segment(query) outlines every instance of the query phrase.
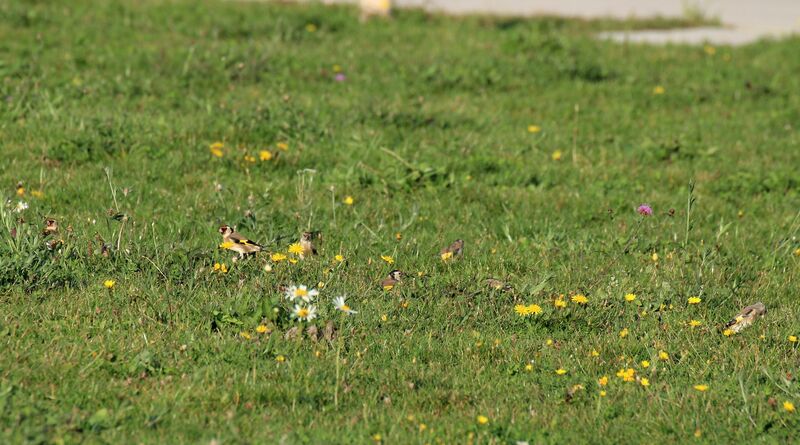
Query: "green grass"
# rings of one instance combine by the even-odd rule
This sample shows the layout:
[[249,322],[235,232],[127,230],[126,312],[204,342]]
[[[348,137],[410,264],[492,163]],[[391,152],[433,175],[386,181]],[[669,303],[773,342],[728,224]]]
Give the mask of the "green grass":
[[[621,45],[591,39],[596,30],[639,24],[543,19],[450,18],[403,10],[393,20],[359,23],[355,9],[225,2],[48,2],[12,0],[0,3],[0,183],[7,198],[0,243],[0,442],[13,443],[364,443],[446,443],[792,442],[798,439],[798,414],[784,411],[783,401],[800,402],[798,349],[787,338],[800,332],[798,232],[800,143],[800,39],[718,49],[712,56],[699,47]],[[218,250],[221,223],[228,223],[278,253],[309,228],[325,233],[320,256],[292,265],[283,260],[266,273],[268,254],[232,264],[230,253]],[[292,325],[277,286],[321,282],[319,327],[333,319],[339,334],[334,341],[283,338]],[[721,327],[741,306],[763,300],[769,314],[740,335],[722,336]],[[39,236],[45,215],[58,218],[64,243],[48,252]],[[443,264],[437,251],[458,237],[467,241],[463,259]],[[410,277],[387,293],[377,283],[395,266]],[[589,307],[554,308],[555,297],[585,293]],[[486,290],[481,281],[493,275],[515,286],[511,294]],[[345,293],[358,315],[335,314],[329,300]],[[544,312],[524,319],[513,312],[515,303],[539,304]],[[631,367],[650,387],[616,378],[617,370]],[[223,158],[212,157],[208,146],[218,140],[226,144]],[[643,219],[634,209],[646,201],[655,214]],[[113,246],[113,255],[101,256],[97,236]],[[257,161],[261,149],[279,153],[273,161]],[[347,81],[334,82],[333,65],[341,65]],[[605,374],[611,379],[602,398],[597,380]],[[217,261],[232,267],[226,275],[212,271]],[[19,214],[12,209],[20,198],[31,206]],[[254,332],[262,322],[274,330],[270,335]],[[702,304],[687,306],[689,296],[701,296]],[[16,182],[23,181],[25,196],[16,196]]]

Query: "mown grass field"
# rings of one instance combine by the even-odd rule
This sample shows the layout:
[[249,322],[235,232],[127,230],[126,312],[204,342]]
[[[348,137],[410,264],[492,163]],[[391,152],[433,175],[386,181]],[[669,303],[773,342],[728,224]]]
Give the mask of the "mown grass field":
[[[800,414],[787,409],[800,402],[798,381],[799,289],[800,39],[761,43],[741,48],[625,46],[591,39],[596,30],[664,24],[446,17],[403,10],[391,21],[358,22],[356,9],[227,2],[49,2],[13,0],[0,3],[0,179],[4,197],[0,251],[0,443],[464,443],[789,443],[799,439]],[[307,324],[292,320],[279,285],[304,284],[320,289],[318,318]],[[235,264],[216,230],[224,222],[265,245],[266,253]],[[738,335],[723,336],[723,325],[745,305],[764,301],[768,314]],[[323,231],[320,255],[291,264],[287,249],[306,229]],[[337,331],[334,339],[284,338],[292,326],[314,324],[321,329],[332,320]],[[463,258],[443,262],[438,251],[458,237],[466,241]],[[409,276],[389,292],[378,283],[395,267]],[[45,217],[57,218],[61,232],[44,240],[40,235]],[[357,315],[338,313],[330,302],[344,293]],[[511,293],[488,289],[482,281],[491,276],[513,285]],[[539,305],[541,313],[522,317],[514,311],[516,305]],[[644,202],[655,210],[646,218],[635,211]],[[208,147],[223,142],[219,158]]]

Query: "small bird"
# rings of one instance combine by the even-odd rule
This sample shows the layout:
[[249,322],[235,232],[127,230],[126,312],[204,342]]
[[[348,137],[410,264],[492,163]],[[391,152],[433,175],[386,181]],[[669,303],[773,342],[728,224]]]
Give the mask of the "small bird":
[[45,227],[43,228],[42,235],[44,238],[50,235],[54,235],[58,233],[58,223],[56,219],[50,218],[45,218]]
[[765,315],[766,313],[766,308],[764,304],[760,302],[744,307],[735,318],[726,323],[725,327],[736,333],[737,333],[753,324],[756,319]]
[[221,225],[219,231],[223,238],[223,242],[220,246],[220,248],[231,250],[238,253],[238,259],[244,258],[247,255],[252,255],[262,250],[262,246],[248,239],[236,232],[229,225]]
[[58,224],[56,219],[50,218],[45,218],[45,226],[42,231],[42,237],[46,238],[52,235],[54,237],[44,242],[48,250],[53,250],[61,243],[64,241],[56,236],[58,236]]
[[319,254],[314,244],[314,240],[319,239],[322,233],[318,232],[314,232],[306,231],[302,233],[301,239],[299,243],[303,250],[301,254],[300,253],[300,258],[303,259],[307,256],[315,255]]
[[461,256],[463,252],[464,240],[458,239],[447,247],[441,250],[440,253],[442,260],[453,259],[453,258]]
[[497,290],[501,290],[505,292],[509,292],[513,290],[511,285],[500,280],[490,277],[484,281],[487,286],[493,289]]
[[391,271],[385,279],[381,281],[381,285],[384,290],[390,290],[394,288],[402,279],[404,274],[399,270],[396,269]]

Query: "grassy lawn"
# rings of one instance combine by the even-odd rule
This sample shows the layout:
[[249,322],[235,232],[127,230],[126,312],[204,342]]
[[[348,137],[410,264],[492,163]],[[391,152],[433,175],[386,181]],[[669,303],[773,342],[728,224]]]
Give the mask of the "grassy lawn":
[[[356,9],[227,2],[141,1],[49,2],[12,0],[0,3],[0,181],[6,202],[0,214],[0,443],[440,443],[447,444],[700,442],[789,443],[800,439],[800,420],[785,402],[799,404],[800,242],[800,38],[736,48],[627,46],[591,39],[596,30],[665,24],[535,19],[450,18],[403,10],[391,21],[358,22]],[[299,323],[280,288],[295,284],[318,288],[318,319]],[[220,248],[222,223],[263,244],[265,253],[233,263],[233,253]],[[745,305],[763,301],[769,312],[740,334],[724,335],[724,324]],[[287,250],[305,230],[322,231],[319,255],[301,260]],[[444,261],[438,251],[459,237],[465,241],[464,256]],[[323,328],[332,321],[334,336],[292,335],[294,326]],[[379,282],[395,267],[407,276],[387,291]],[[512,285],[510,293],[488,288],[483,281],[491,276]],[[358,314],[346,315],[331,304],[341,294]],[[58,234],[41,236],[46,216],[59,221]],[[653,207],[650,217],[636,212],[642,202]],[[542,311],[522,316],[517,304]]]

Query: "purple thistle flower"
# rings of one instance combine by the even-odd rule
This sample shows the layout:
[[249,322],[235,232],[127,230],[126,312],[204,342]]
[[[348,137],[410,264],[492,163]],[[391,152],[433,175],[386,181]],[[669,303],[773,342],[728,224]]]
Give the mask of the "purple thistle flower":
[[652,215],[653,211],[649,204],[642,204],[637,208],[637,212],[643,216],[648,216]]
[[337,73],[334,78],[335,81],[339,82],[343,82],[347,79],[346,78],[345,74],[341,73]]

